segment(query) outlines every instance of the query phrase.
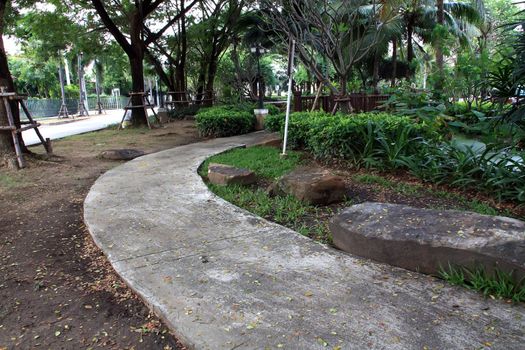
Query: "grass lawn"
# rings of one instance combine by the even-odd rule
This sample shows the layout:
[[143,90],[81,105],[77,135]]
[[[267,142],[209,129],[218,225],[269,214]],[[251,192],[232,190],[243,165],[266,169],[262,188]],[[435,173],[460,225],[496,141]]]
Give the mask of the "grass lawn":
[[293,151],[289,152],[286,157],[281,157],[279,150],[273,147],[259,146],[261,147],[242,148],[238,148],[212,157],[205,161],[200,170],[200,175],[206,175],[208,170],[208,164],[211,162],[224,164],[252,170],[260,177],[270,180],[275,179],[291,171],[301,163],[302,153]]
[[257,215],[291,228],[304,235],[318,240],[325,243],[331,243],[331,236],[328,230],[327,221],[333,211],[328,207],[324,208],[316,207],[300,201],[291,195],[270,197],[265,188],[279,177],[293,170],[298,166],[305,163],[304,156],[301,152],[290,151],[286,157],[281,157],[278,149],[271,147],[262,147],[239,148],[214,156],[205,161],[198,172],[205,178],[210,163],[220,163],[249,169],[255,172],[258,178],[258,183],[254,186],[242,186],[236,185],[224,186],[208,184],[211,190],[219,196],[232,203]]

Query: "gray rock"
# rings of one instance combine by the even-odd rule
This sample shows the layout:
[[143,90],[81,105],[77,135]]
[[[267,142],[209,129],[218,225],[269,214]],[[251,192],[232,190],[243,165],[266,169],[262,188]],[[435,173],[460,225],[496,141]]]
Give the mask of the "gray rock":
[[208,178],[211,183],[221,185],[237,184],[244,185],[248,185],[252,184],[256,182],[256,177],[254,172],[247,169],[239,168],[227,165],[214,163],[210,163],[208,167]]
[[142,151],[134,149],[117,149],[113,150],[107,150],[100,153],[100,157],[104,159],[113,160],[131,160],[138,157],[143,156],[145,153]]
[[442,267],[447,268],[449,264],[473,268],[483,266],[487,272],[493,273],[495,268],[508,272],[515,271],[515,278],[525,277],[525,222],[505,217],[481,215],[476,213],[446,210],[446,211],[415,208],[403,205],[376,203],[363,203],[348,208],[332,219],[330,226],[335,246],[344,251],[360,256],[411,270],[437,275]]
[[343,177],[334,175],[325,169],[304,167],[300,167],[292,172],[278,179],[276,183],[272,184],[267,190],[270,195],[284,195],[288,194],[292,195],[298,199],[305,202],[316,205],[325,205],[342,201],[345,197],[346,193],[346,189]]

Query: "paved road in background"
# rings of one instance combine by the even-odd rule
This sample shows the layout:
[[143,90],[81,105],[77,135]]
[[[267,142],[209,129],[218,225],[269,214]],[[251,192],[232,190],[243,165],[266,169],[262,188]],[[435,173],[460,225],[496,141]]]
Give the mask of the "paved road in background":
[[[44,124],[39,127],[39,129],[44,138],[49,138],[53,140],[65,137],[97,130],[103,129],[112,124],[120,123],[123,114],[123,110],[113,110],[106,113],[107,114],[98,115],[94,115],[87,119],[80,120],[67,123],[53,124]],[[39,144],[40,142],[34,130],[28,130],[23,132],[24,143],[29,146],[30,145]]]

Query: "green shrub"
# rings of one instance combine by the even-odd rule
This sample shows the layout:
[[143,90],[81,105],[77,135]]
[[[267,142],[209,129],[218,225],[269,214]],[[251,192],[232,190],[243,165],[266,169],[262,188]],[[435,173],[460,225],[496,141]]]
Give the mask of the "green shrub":
[[[357,165],[371,165],[375,163],[379,166],[382,158],[387,158],[387,167],[394,166],[398,158],[411,148],[415,148],[419,139],[437,139],[440,135],[425,122],[417,123],[407,117],[394,116],[386,113],[365,113],[350,115],[338,114],[334,116],[323,112],[301,112],[290,115],[288,141],[292,148],[305,148],[311,151],[316,158],[323,159],[341,159],[348,160]],[[284,115],[275,115],[267,118],[266,125],[269,130],[275,131],[284,129]]]
[[[352,115],[338,114],[334,116],[322,112],[310,113],[294,113],[290,116],[288,141],[291,148],[306,148],[319,160],[343,160],[356,167],[363,167],[383,170],[403,168],[407,169],[415,176],[425,181],[441,184],[446,184],[463,189],[473,189],[490,194],[500,200],[510,200],[525,203],[525,163],[519,159],[525,159],[525,152],[515,149],[491,146],[482,152],[451,141],[443,141],[433,124],[422,121],[416,122],[410,117],[397,116],[385,113],[364,113]],[[269,116],[265,124],[269,130],[284,130],[284,115]]]
[[477,104],[472,102],[470,110],[469,109],[467,102],[463,101],[458,101],[453,103],[447,107],[447,113],[454,116],[459,115],[464,115],[472,112],[473,111],[477,111],[489,116],[492,116],[503,108],[508,108],[508,106],[503,106],[489,102],[485,102]]
[[[297,112],[290,115],[289,123],[288,144],[293,148],[304,148],[307,144],[307,142],[309,131],[313,125],[315,120],[330,120],[334,118],[332,115],[322,112]],[[285,118],[285,114],[280,114],[276,115],[270,115],[266,118],[265,123],[266,128],[271,131],[279,131],[284,134]]]
[[255,116],[251,113],[237,109],[236,107],[228,106],[219,106],[202,109],[196,114],[196,124],[200,135],[206,137],[223,137],[237,135],[247,133],[253,130],[255,122]]
[[255,103],[244,101],[246,102],[242,102],[232,105],[226,105],[230,108],[235,109],[241,111],[248,112],[252,114],[253,114],[253,110],[256,108],[256,104],[253,104]]
[[[373,114],[368,112],[354,115],[337,115],[331,118],[316,118],[311,120],[311,127],[308,137],[307,146],[317,158],[325,159],[330,158],[339,158],[352,161],[357,164],[361,161],[371,157],[380,159],[386,156],[392,156],[395,152],[399,156],[417,147],[417,141],[424,139],[433,139],[439,136],[425,123],[416,123],[408,117],[399,117],[384,113]],[[399,149],[394,150],[395,146]]]
[[273,132],[279,132],[283,126],[284,124],[285,114],[270,114],[266,117],[265,122],[265,128]]
[[268,109],[268,114],[272,116],[275,115],[277,115],[281,113],[281,111],[276,105],[270,104],[265,104],[265,108]]

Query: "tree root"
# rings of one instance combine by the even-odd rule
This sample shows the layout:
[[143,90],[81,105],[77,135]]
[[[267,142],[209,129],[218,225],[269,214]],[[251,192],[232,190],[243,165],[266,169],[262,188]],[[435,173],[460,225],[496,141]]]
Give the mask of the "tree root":
[[8,169],[9,170],[18,170],[19,168],[17,158],[15,154],[8,153],[10,154],[4,154],[0,160],[0,166]]

